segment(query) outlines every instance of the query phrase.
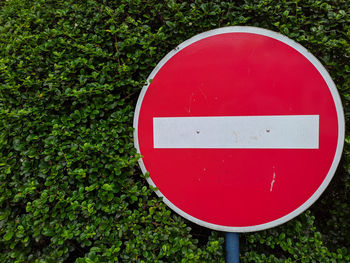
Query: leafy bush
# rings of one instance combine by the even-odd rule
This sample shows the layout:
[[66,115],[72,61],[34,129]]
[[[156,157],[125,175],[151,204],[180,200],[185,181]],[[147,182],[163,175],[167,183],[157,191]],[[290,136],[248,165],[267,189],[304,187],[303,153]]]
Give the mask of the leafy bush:
[[[350,10],[348,0],[302,1],[249,0],[241,1],[160,1],[122,0],[118,1],[96,0],[8,0],[0,3],[0,232],[1,239],[0,262],[224,262],[223,235],[194,225],[171,212],[155,195],[145,182],[137,165],[138,156],[133,148],[132,123],[134,107],[141,88],[148,75],[160,59],[175,46],[197,33],[223,26],[242,25],[258,26],[280,32],[295,40],[311,51],[327,67],[341,94],[349,128],[349,108]],[[339,169],[327,191],[311,210],[282,226],[265,231],[241,235],[241,262],[350,262],[350,207],[349,203],[350,171],[350,135],[347,135],[344,155]]]

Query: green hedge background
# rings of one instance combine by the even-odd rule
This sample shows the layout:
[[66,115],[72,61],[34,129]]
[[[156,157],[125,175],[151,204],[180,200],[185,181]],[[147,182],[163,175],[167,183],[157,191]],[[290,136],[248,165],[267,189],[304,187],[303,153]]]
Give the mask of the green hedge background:
[[[326,67],[340,92],[349,129],[350,74],[350,2],[346,0],[263,0],[225,1],[99,0],[8,0],[0,2],[0,262],[224,262],[223,234],[194,225],[175,214],[162,203],[147,185],[137,164],[138,157],[133,146],[132,121],[137,97],[147,77],[161,58],[180,43],[198,33],[223,26],[246,25],[261,27],[282,33],[309,49]],[[347,132],[344,154],[336,175],[326,191],[311,209],[284,225],[265,231],[241,234],[241,262],[350,262],[350,136]]]

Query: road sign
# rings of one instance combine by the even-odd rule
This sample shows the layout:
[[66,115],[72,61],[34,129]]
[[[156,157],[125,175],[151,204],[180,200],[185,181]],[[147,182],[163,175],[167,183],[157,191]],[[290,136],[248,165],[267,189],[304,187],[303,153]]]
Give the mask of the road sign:
[[163,58],[150,75],[146,85],[142,90],[137,104],[134,118],[135,146],[143,157],[139,162],[143,173],[149,172],[148,182],[159,189],[157,193],[169,207],[182,216],[200,225],[213,229],[231,232],[247,232],[270,228],[290,220],[308,208],[324,191],[334,174],[340,159],[344,141],[344,119],[341,101],[334,83],[325,69],[317,59],[299,44],[280,34],[268,30],[252,27],[226,27],[202,33],[182,43]]

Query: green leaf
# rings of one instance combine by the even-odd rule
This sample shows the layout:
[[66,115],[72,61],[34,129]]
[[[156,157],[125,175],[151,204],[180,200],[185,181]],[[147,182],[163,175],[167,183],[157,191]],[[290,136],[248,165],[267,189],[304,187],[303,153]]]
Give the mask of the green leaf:
[[12,236],[13,238],[14,232],[10,231],[8,232],[6,232],[6,233],[3,238],[4,238],[5,241],[7,241],[11,240]]

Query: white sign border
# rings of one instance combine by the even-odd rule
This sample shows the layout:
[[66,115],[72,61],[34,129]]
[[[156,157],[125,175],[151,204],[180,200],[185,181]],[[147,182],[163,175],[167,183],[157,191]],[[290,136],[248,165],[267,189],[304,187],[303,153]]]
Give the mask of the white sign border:
[[[163,202],[174,211],[183,217],[199,225],[215,230],[229,232],[247,232],[258,231],[274,227],[289,221],[303,212],[313,204],[317,200],[327,187],[334,175],[342,155],[345,133],[345,123],[343,109],[340,97],[336,87],[332,79],[327,71],[319,61],[319,60],[303,47],[296,42],[283,35],[273,31],[261,28],[248,26],[234,26],[230,27],[225,27],[212,30],[198,34],[180,44],[166,55],[157,65],[148,77],[146,85],[143,87],[139,96],[135,110],[133,126],[134,128],[134,145],[140,155],[138,136],[138,126],[139,114],[143,99],[153,78],[168,60],[181,50],[195,42],[205,38],[221,34],[230,33],[251,33],[266,36],[280,41],[293,48],[303,55],[306,59],[310,61],[323,77],[330,91],[335,104],[338,120],[338,138],[336,152],[332,164],[326,177],[320,186],[312,196],[303,204],[295,210],[280,218],[267,223],[241,227],[236,227],[213,224],[199,219],[192,216],[183,211],[176,206],[169,200],[157,189],[156,193],[159,197],[163,198]],[[143,174],[148,173],[141,157],[139,164]],[[147,180],[150,185],[157,187],[149,176]]]

